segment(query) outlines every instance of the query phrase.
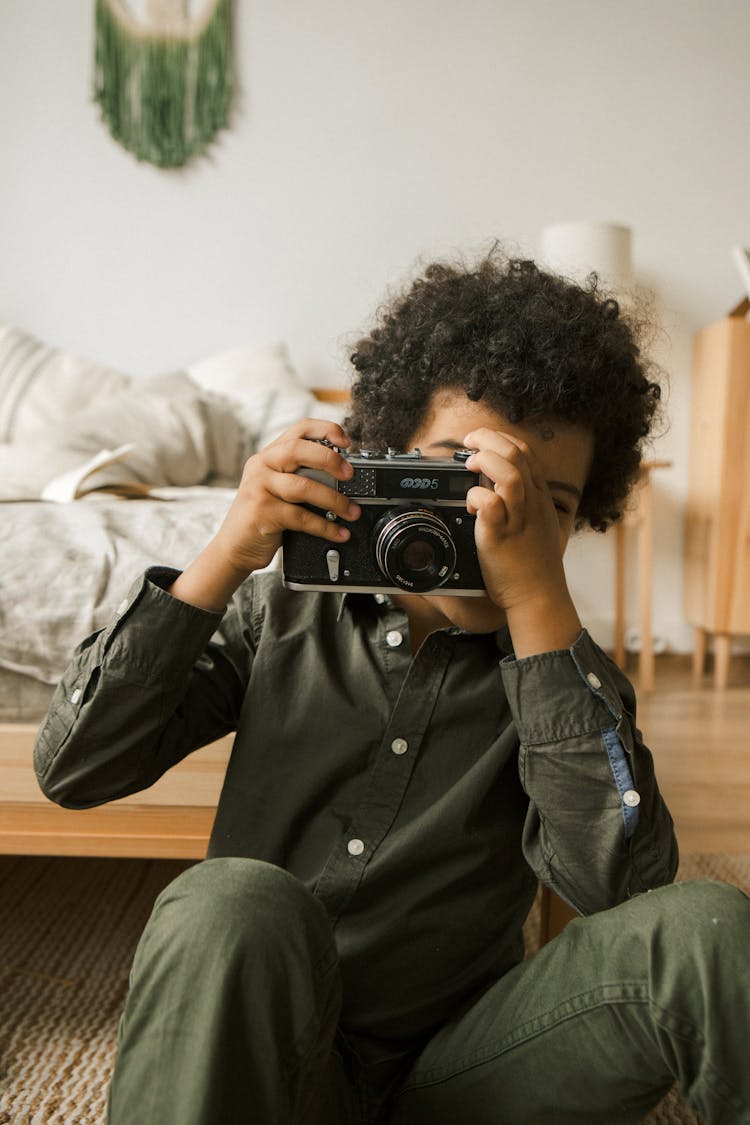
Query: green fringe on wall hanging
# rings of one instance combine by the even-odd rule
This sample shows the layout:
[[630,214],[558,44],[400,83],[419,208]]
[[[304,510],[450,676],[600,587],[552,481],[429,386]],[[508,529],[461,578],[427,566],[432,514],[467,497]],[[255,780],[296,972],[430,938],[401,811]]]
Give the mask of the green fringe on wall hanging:
[[192,19],[188,13],[188,0],[149,0],[148,21],[137,21],[123,0],[96,0],[95,19],[96,32],[94,98],[113,137],[140,160],[165,168],[177,168],[205,150],[218,131],[227,125],[233,89],[231,46],[231,0],[207,0],[200,15]]

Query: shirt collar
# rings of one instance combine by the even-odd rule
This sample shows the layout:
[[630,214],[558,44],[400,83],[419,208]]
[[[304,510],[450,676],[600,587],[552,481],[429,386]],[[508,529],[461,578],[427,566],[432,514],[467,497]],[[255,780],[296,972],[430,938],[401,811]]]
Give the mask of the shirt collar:
[[[336,619],[337,623],[341,621],[347,608],[352,612],[356,613],[356,607],[371,604],[384,605],[390,609],[395,608],[390,596],[386,594],[374,594],[367,592],[361,592],[348,591],[338,595],[340,601]],[[506,625],[495,632],[494,637],[498,651],[504,656],[513,655],[513,648],[509,630]],[[466,631],[454,626],[449,626],[444,631],[447,635],[458,636],[471,636]]]
[[389,595],[385,594],[375,594],[368,592],[348,591],[338,595],[340,602],[337,617],[337,622],[341,621],[346,608],[356,613],[356,607],[374,605],[381,606],[385,605],[388,609],[395,610],[396,608]]

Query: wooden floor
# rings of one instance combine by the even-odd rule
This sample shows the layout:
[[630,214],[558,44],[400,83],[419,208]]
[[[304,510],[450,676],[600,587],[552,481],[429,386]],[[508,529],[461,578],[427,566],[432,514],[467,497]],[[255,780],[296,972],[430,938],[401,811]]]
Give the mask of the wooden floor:
[[[698,689],[691,685],[690,657],[664,656],[657,658],[655,692],[638,696],[638,723],[653,754],[660,788],[673,816],[681,852],[750,852],[750,657],[736,656],[731,661],[729,687],[724,691],[714,690],[709,670]],[[627,670],[638,689],[636,667]]]

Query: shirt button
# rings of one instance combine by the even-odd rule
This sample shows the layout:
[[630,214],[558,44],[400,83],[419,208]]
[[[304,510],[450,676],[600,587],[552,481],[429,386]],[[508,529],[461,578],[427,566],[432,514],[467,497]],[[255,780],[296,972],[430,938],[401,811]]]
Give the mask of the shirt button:
[[398,630],[390,630],[386,635],[386,642],[389,647],[395,648],[401,645],[403,641],[403,634]]
[[75,688],[71,695],[70,700],[71,704],[76,704],[80,698],[81,694],[81,690],[79,688]]
[[359,856],[363,854],[365,846],[363,840],[356,838],[349,840],[347,845],[347,849],[350,855],[355,856]]
[[622,801],[626,805],[632,808],[636,807],[640,804],[641,798],[639,793],[634,790],[628,790],[623,793]]
[[589,672],[586,677],[589,684],[596,690],[600,689],[602,685],[600,680],[593,672]]
[[401,755],[405,753],[408,748],[408,744],[406,740],[402,738],[395,738],[391,744],[391,749],[394,754]]

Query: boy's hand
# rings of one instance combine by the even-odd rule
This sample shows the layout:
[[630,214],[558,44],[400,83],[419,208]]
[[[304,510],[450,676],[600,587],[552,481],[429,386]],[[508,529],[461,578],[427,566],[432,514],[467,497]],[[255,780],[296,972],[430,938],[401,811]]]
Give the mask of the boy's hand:
[[335,542],[344,542],[351,535],[347,528],[301,506],[307,503],[351,521],[359,517],[360,509],[357,504],[325,484],[297,474],[299,468],[319,469],[342,481],[353,476],[352,467],[338,451],[318,442],[325,438],[334,446],[346,448],[350,441],[337,423],[307,419],[296,424],[247,461],[236,496],[219,530],[204,550],[176,580],[169,592],[177,598],[203,608],[222,611],[234,592],[249,574],[268,565],[280,545],[284,530],[302,531]]
[[467,493],[467,510],[476,516],[475,536],[480,563],[488,595],[494,603],[505,610],[517,655],[554,647],[569,647],[580,631],[581,625],[569,594],[562,561],[564,547],[573,523],[574,513],[566,513],[561,524],[553,498],[537,458],[524,440],[506,433],[481,428],[469,433],[464,440],[467,447],[478,450],[465,463],[470,470],[483,473],[488,480],[488,487],[474,487]]
[[253,456],[246,463],[236,497],[214,541],[223,552],[228,564],[245,575],[269,565],[280,544],[284,530],[302,531],[335,542],[341,542],[349,537],[349,530],[302,506],[308,504],[348,520],[355,520],[361,514],[358,505],[325,484],[297,474],[297,469],[308,468],[321,470],[342,481],[352,479],[353,468],[338,451],[318,442],[324,438],[337,447],[348,447],[349,439],[337,424],[308,418],[298,423]]

